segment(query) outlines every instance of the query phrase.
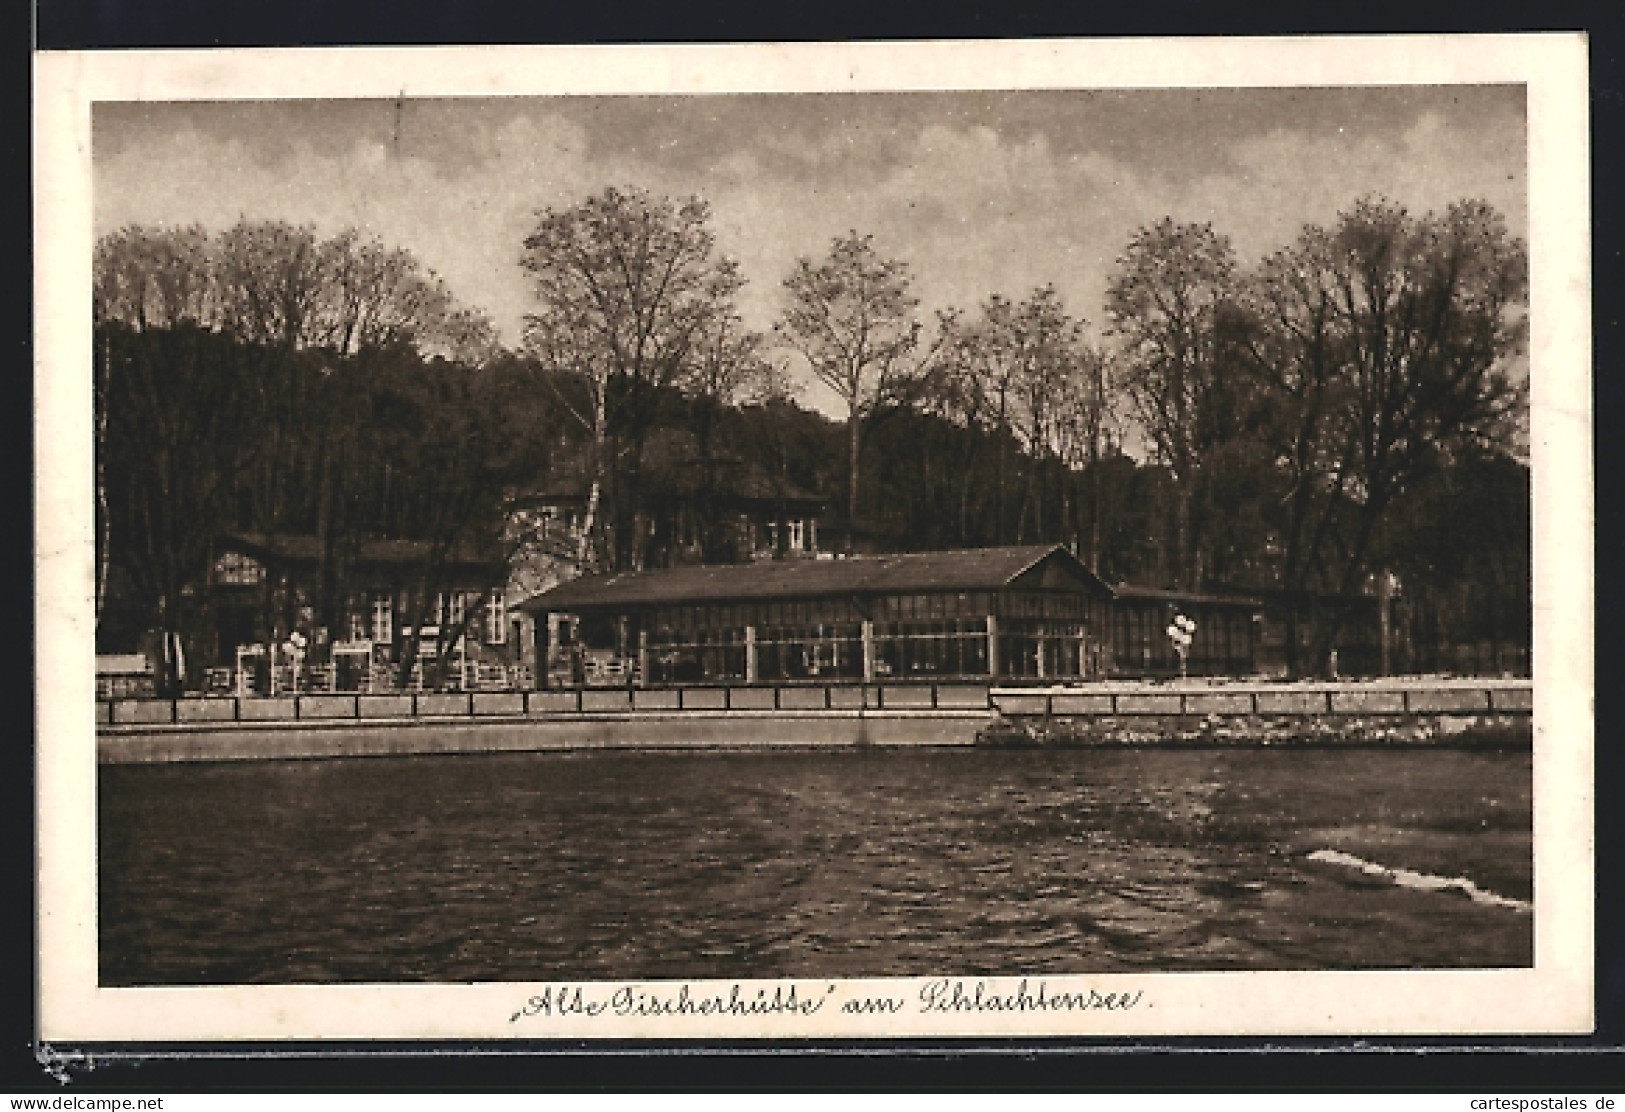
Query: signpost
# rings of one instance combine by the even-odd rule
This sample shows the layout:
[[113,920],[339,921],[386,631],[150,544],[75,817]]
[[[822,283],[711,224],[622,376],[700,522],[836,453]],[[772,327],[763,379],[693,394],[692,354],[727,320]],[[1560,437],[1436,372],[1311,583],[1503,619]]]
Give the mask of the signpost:
[[1167,634],[1180,661],[1181,679],[1186,678],[1188,673],[1188,656],[1193,641],[1196,624],[1193,620],[1181,613],[1176,613],[1166,630]]

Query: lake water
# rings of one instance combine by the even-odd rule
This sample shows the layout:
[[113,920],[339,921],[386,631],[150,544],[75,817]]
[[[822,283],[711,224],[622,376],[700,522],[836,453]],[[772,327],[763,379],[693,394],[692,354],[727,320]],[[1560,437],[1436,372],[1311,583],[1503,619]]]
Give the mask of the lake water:
[[[108,985],[295,982],[549,980],[1096,972],[1100,971],[1528,966],[1533,958],[1530,754],[1421,750],[1221,750],[1007,751],[938,749],[783,752],[506,754],[241,763],[104,766],[99,773],[101,983]],[[1423,875],[1422,885],[1395,882],[1394,869]],[[1470,882],[1483,898],[1426,877]]]

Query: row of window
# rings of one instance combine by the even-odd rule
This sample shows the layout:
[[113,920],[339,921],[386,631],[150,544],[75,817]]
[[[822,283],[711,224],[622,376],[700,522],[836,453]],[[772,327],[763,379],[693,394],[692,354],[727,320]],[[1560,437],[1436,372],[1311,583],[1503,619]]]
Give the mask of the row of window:
[[684,630],[741,628],[747,625],[768,626],[816,626],[858,622],[862,618],[850,599],[833,598],[798,601],[774,601],[751,604],[667,606],[656,609],[651,616],[651,627]]
[[[983,638],[987,637],[987,620],[978,618],[930,622],[875,622],[872,627],[872,638],[877,644],[895,639],[915,641],[938,639]],[[862,626],[858,622],[832,625],[760,627],[755,630],[754,641],[759,646],[783,644],[802,645],[835,642],[862,643]],[[663,629],[648,631],[649,646],[738,646],[746,643],[745,630],[739,626],[723,629]],[[1007,635],[1079,639],[1087,636],[1088,628],[1084,622],[1032,618],[1004,620],[1000,625],[1000,633]]]
[[[942,637],[898,637],[877,641],[873,648],[875,674],[882,677],[988,676],[990,668],[989,644],[986,635]],[[1097,675],[1104,669],[1101,645],[1081,636],[1030,637],[1017,635],[998,638],[1001,676],[1058,677]],[[799,643],[777,642],[757,645],[754,673],[758,680],[855,678],[863,676],[864,660],[861,642],[843,639]],[[743,644],[667,643],[650,649],[647,665],[651,682],[663,683],[745,678],[748,670]]]
[[1010,592],[1003,598],[1000,613],[1004,616],[1012,618],[1086,619],[1088,615],[1088,599],[1075,594],[1062,592]]
[[991,612],[992,596],[982,592],[964,593],[927,593],[887,596],[878,600],[875,610],[876,619],[903,620],[945,620],[969,615],[984,616]]
[[[391,644],[395,634],[395,599],[390,593],[373,593],[368,607],[352,607],[350,613],[349,640],[371,640],[376,643]],[[480,595],[474,592],[437,593],[434,605],[429,612],[434,624],[443,628],[459,625],[467,616],[470,608],[478,605]],[[506,600],[501,591],[493,591],[487,599],[484,612],[475,622],[482,627],[485,644],[505,644],[507,639]]]
[[806,627],[857,623],[871,614],[878,622],[938,621],[947,622],[970,620],[978,622],[992,612],[1016,618],[1085,619],[1088,615],[1088,600],[1066,592],[1008,592],[997,600],[988,592],[936,592],[885,596],[875,599],[867,616],[851,598],[830,598],[803,600],[778,600],[739,604],[668,606],[657,608],[651,615],[651,627],[687,630],[756,627]]
[[[1197,614],[1191,649],[1191,656],[1228,656],[1249,649],[1253,630],[1251,616],[1217,611]],[[1155,652],[1173,653],[1166,630],[1173,614],[1147,609],[1131,611],[1120,611],[1115,618],[1115,630],[1118,643],[1123,648],[1150,647]]]

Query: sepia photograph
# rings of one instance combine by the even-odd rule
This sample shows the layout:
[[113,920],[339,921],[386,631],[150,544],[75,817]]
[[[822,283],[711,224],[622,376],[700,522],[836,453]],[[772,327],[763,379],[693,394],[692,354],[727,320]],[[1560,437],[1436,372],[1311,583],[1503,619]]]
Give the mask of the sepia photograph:
[[1573,35],[1481,39],[492,50],[277,51],[42,58],[61,189],[41,201],[40,410],[42,476],[42,670],[42,862],[42,1004],[64,1035],[109,1038],[1308,1033],[1589,1030],[1590,1007],[1590,522],[1583,43]]

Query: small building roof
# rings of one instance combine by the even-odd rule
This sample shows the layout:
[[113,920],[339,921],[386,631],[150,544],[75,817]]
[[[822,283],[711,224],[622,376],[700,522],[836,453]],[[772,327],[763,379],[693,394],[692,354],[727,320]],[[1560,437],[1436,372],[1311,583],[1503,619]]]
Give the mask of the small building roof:
[[1261,599],[1247,596],[1214,594],[1119,584],[1113,591],[1117,598],[1129,601],[1167,602],[1173,604],[1224,606],[1252,609],[1258,609],[1264,605]]
[[[774,475],[741,460],[725,457],[713,461],[712,489],[705,493],[723,508],[734,510],[778,510],[817,514],[824,510],[827,500],[801,488],[790,479]],[[566,475],[551,482],[522,491],[516,497],[516,503],[522,506],[558,505],[563,506],[585,506],[590,496],[591,481],[578,475]],[[700,473],[703,461],[680,458],[665,465],[658,480],[668,495],[695,496],[702,492]]]
[[[1059,574],[1107,597],[1112,591],[1059,544],[965,550],[848,557],[844,559],[797,559],[738,565],[704,565],[586,577],[568,581],[519,605],[522,609],[566,611],[598,607],[746,601],[763,599],[1004,589],[1042,564],[1060,565]],[[1035,588],[1058,585],[1051,575],[1031,577]]]
[[[221,536],[216,549],[238,551],[266,563],[289,565],[311,565],[319,562],[322,555],[322,540],[315,535],[289,534],[234,533]],[[344,554],[358,565],[387,566],[407,566],[420,565],[430,558],[432,547],[431,542],[407,539],[375,538],[360,541],[357,548]],[[463,568],[493,568],[501,565],[501,560],[493,556],[477,554],[465,546],[459,546],[447,558],[447,566]]]

